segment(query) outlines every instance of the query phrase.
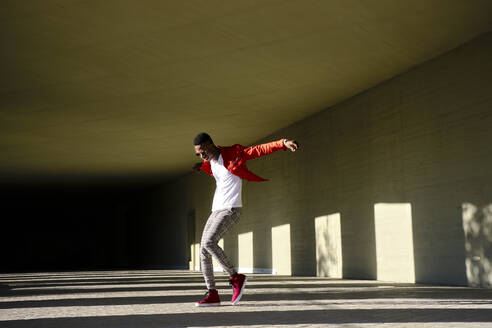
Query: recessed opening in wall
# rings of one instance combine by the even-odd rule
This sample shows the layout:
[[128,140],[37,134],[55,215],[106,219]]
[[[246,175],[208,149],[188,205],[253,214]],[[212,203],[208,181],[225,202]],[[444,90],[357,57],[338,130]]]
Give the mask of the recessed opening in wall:
[[253,232],[247,232],[238,235],[238,272],[250,273],[254,272],[253,254]]
[[272,227],[272,271],[274,274],[285,275],[291,275],[291,247],[290,228],[290,224],[284,224],[276,227]]
[[384,281],[403,282],[414,283],[415,279],[413,233],[412,224],[411,203],[379,203],[374,205],[377,271],[377,279]]
[[315,219],[316,254],[317,268],[317,276],[323,277],[342,278],[342,247],[341,232],[340,213],[333,214],[317,217]]
[[492,204],[481,206],[466,202],[462,204],[462,216],[466,257],[465,262],[468,285],[479,287],[492,287]]

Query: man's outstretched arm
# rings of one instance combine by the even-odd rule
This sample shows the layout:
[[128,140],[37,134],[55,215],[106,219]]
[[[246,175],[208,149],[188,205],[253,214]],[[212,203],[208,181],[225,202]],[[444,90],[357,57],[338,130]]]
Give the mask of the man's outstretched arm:
[[284,150],[284,151],[288,149],[294,152],[299,149],[299,144],[294,140],[283,139],[276,141],[272,142],[248,147],[244,149],[245,159],[249,160],[267,155],[268,155],[279,150]]

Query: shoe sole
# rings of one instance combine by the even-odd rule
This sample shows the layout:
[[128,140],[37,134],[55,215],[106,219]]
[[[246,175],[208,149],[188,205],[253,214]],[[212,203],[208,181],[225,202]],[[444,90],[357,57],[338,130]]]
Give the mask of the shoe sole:
[[238,296],[235,301],[230,303],[233,305],[236,305],[240,300],[242,296],[243,292],[247,282],[247,276],[245,276],[245,279],[242,287],[240,292]]
[[222,304],[218,303],[204,303],[198,304],[200,303],[195,303],[195,306],[198,307],[208,307],[219,306]]

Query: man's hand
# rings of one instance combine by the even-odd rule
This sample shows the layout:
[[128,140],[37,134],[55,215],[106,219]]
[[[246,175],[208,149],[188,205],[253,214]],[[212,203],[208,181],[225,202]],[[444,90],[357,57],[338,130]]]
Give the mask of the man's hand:
[[200,172],[201,170],[202,163],[196,163],[193,167],[192,169],[196,172]]
[[297,141],[293,140],[284,139],[284,145],[293,152],[295,152],[299,147]]

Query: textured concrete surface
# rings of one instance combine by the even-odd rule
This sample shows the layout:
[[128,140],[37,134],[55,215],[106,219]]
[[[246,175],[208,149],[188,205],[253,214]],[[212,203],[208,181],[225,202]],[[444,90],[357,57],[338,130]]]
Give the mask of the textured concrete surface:
[[448,0],[376,1],[367,2],[338,0],[326,1],[247,0],[237,1],[132,1],[50,0],[46,1],[2,1],[0,42],[8,49],[0,54],[0,147],[2,151],[0,179],[14,183],[76,183],[153,184],[188,172],[192,158],[189,149],[193,136],[206,127],[218,138],[228,139],[235,138],[242,143],[251,143],[278,129],[293,123],[452,49],[492,29],[492,2],[487,0],[455,1],[450,6]]
[[[273,268],[272,228],[290,223],[290,235],[292,274],[298,276],[315,276],[317,271],[315,219],[320,216],[339,215],[341,223],[341,246],[343,266],[343,278],[383,280],[385,272],[395,265],[409,268],[407,258],[413,258],[414,268],[405,272],[414,275],[417,283],[492,287],[492,231],[489,227],[492,219],[492,148],[489,143],[492,138],[492,99],[490,89],[492,82],[492,32],[482,37],[316,115],[292,125],[259,141],[264,142],[284,137],[297,139],[302,147],[295,154],[280,152],[248,162],[248,168],[271,181],[263,183],[245,183],[243,187],[243,214],[238,225],[224,237],[225,250],[235,265],[239,265],[238,235],[253,232],[253,263],[256,268]],[[199,242],[204,224],[210,213],[214,184],[212,177],[191,175],[169,182],[152,195],[146,205],[147,219],[139,218],[154,234],[148,234],[148,246],[143,252],[154,263],[176,263],[186,255],[175,256],[180,249],[189,250],[185,244],[187,215],[192,208],[196,214],[195,242]],[[376,244],[395,245],[395,234],[379,234],[375,209],[378,204],[411,206],[413,256],[397,257],[382,261],[378,256]],[[237,142],[233,139],[215,140],[219,145]],[[175,248],[177,253],[163,255],[160,251]],[[172,230],[173,238],[161,238]]]
[[250,279],[242,301],[236,306],[231,306],[228,302],[232,293],[223,274],[218,277],[223,306],[212,308],[196,308],[193,303],[200,299],[205,292],[201,273],[185,271],[115,271],[15,274],[0,274],[0,327],[234,327],[426,327],[492,327],[492,290],[474,288],[381,283],[376,281],[346,280],[333,280],[325,278],[260,275],[249,275]]

